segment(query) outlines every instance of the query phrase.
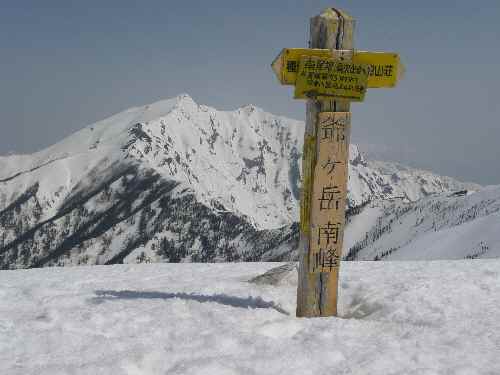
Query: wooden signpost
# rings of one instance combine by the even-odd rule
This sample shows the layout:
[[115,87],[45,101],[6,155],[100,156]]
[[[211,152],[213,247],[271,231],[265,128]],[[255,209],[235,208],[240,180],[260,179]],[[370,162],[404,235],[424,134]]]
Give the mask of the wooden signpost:
[[333,8],[327,8],[319,15],[310,20],[310,48],[283,49],[271,65],[281,84],[295,86],[294,99],[307,99],[307,109],[303,156],[303,178],[301,194],[300,227],[300,261],[296,313],[298,317],[332,316],[337,314],[338,276],[343,240],[347,194],[348,169],[351,119],[350,101],[363,101],[368,88],[394,87],[405,71],[396,53],[356,51],[353,47],[354,19],[343,11]]

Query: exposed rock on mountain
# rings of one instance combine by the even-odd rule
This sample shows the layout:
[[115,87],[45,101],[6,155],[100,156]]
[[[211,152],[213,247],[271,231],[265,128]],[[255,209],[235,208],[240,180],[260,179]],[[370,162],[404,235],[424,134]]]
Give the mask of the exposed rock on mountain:
[[[196,261],[283,260],[291,257],[296,246],[299,199],[303,123],[267,113],[253,106],[246,106],[234,111],[226,112],[196,104],[187,94],[175,98],[128,110],[87,127],[51,147],[31,155],[0,157],[0,267],[5,269],[54,265],[97,264],[144,261]],[[352,145],[349,172],[349,206],[354,207],[371,200],[401,198],[407,203],[432,194],[469,189],[472,185],[460,183],[450,178],[389,163],[366,160],[356,146]]]

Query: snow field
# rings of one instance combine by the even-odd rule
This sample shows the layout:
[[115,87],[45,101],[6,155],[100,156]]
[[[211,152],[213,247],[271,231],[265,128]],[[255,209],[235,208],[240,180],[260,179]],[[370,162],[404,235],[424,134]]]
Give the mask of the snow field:
[[402,262],[344,262],[341,269],[339,317],[308,319],[295,319],[296,276],[293,272],[278,286],[252,284],[248,280],[278,265],[271,263],[199,264],[150,264],[37,269],[0,272],[0,366],[3,375],[38,374],[201,374],[205,375],[246,374],[382,374],[458,374],[500,374],[500,285],[499,260],[464,261]]
[[436,260],[441,259],[500,258],[500,195],[500,186],[490,186],[464,196],[445,193],[434,195],[409,203],[398,200],[390,201],[375,201],[368,205],[357,215],[351,217],[345,232],[345,250],[358,246],[355,260],[372,260],[377,256],[383,260]]

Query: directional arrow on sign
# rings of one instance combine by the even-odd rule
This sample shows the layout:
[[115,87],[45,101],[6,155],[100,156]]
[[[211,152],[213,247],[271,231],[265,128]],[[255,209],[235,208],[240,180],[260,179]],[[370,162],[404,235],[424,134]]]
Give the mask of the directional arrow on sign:
[[403,76],[404,72],[404,67],[401,62],[398,54],[389,52],[375,52],[342,50],[333,51],[326,49],[286,48],[285,47],[275,59],[272,64],[272,68],[281,84],[288,85],[296,85],[301,59],[307,57],[323,59],[350,60],[354,64],[362,64],[367,66],[368,75],[367,88],[383,88],[394,87]]

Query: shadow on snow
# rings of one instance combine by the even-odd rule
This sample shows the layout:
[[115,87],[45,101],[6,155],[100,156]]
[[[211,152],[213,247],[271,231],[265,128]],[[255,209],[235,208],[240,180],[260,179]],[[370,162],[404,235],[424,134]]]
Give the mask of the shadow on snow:
[[250,296],[246,298],[233,296],[229,296],[224,294],[206,295],[191,293],[170,293],[150,291],[140,291],[124,290],[120,291],[108,290],[95,290],[96,297],[92,298],[92,303],[100,303],[107,301],[123,299],[127,300],[140,299],[180,299],[201,302],[199,303],[212,302],[233,307],[250,309],[267,308],[273,309],[288,316],[288,312],[272,301],[266,301],[259,297],[254,297]]

